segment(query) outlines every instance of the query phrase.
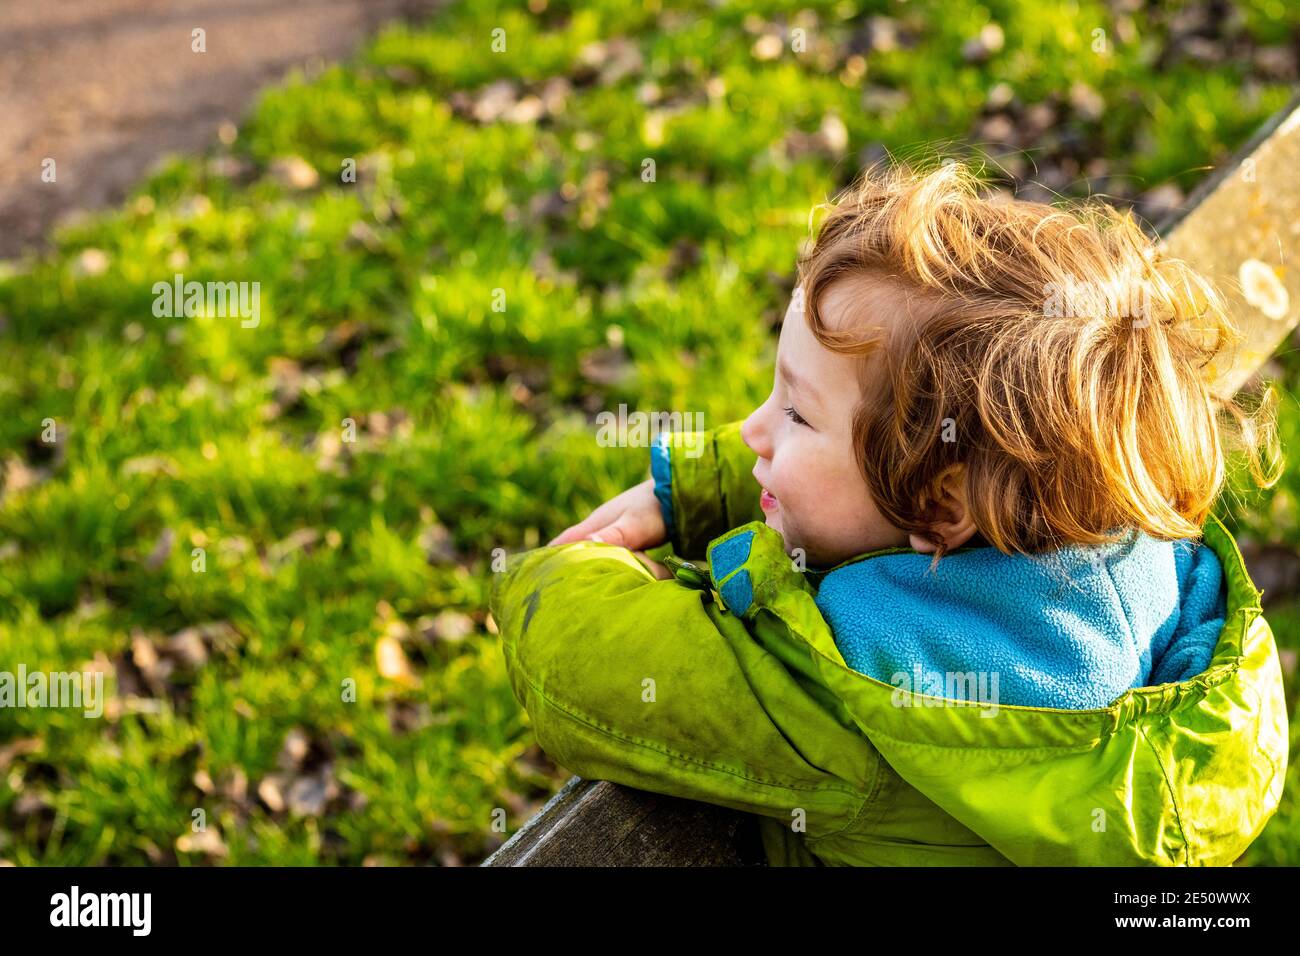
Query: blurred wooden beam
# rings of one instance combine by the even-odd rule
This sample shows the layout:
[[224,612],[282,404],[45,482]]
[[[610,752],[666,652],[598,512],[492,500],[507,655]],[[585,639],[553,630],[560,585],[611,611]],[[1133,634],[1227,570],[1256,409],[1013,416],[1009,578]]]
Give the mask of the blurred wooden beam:
[[1213,281],[1224,295],[1230,314],[1246,336],[1241,346],[1213,371],[1217,379],[1213,390],[1221,397],[1231,397],[1253,376],[1285,340],[1300,318],[1300,99],[1298,95],[1257,132],[1236,154],[1195,188],[1181,208],[1157,227],[1164,253],[1184,260]]
[[586,780],[575,776],[517,833],[481,865],[486,866],[733,866],[761,865],[764,861],[755,819],[727,808],[650,793],[604,781]]

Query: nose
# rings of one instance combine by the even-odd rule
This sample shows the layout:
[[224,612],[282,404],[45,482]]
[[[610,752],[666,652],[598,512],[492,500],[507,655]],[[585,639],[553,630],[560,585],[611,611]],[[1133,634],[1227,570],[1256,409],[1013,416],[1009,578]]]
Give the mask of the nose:
[[761,458],[771,458],[770,432],[766,424],[766,411],[771,403],[770,395],[769,399],[752,412],[742,424],[741,431],[742,441],[757,455]]

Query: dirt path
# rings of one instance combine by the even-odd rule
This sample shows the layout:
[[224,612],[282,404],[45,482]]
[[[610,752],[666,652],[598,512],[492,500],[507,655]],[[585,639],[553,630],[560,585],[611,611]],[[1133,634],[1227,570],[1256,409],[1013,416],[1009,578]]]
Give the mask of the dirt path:
[[[278,80],[291,68],[347,55],[384,20],[429,12],[437,0],[59,0],[3,0],[0,11],[0,257],[13,257],[41,243],[52,225],[73,210],[92,209],[117,202],[162,154],[204,150],[223,121],[239,121],[260,88]],[[191,35],[196,27],[206,31],[206,53],[191,51]],[[55,159],[56,182],[42,182],[44,159]]]

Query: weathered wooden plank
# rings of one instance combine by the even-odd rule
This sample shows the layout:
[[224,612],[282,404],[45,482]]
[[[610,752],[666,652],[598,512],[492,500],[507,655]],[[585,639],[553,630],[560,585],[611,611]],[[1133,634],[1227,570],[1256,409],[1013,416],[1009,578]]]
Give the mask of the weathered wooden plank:
[[1235,394],[1274,353],[1300,319],[1300,150],[1300,94],[1287,107],[1265,124],[1245,146],[1197,187],[1177,213],[1158,227],[1165,253],[1184,260],[1215,282],[1224,296],[1230,313],[1246,337],[1241,346],[1210,372],[1216,377],[1215,393],[1224,398]]
[[651,793],[602,781],[589,781],[575,776],[515,835],[481,865],[486,866],[727,866],[763,865],[764,859],[754,818],[726,808]]
[[[1223,293],[1230,313],[1245,335],[1242,345],[1212,372],[1219,396],[1234,395],[1259,369],[1300,321],[1300,269],[1289,264],[1300,261],[1300,102],[1299,95],[1236,154],[1195,189],[1179,211],[1156,228],[1163,252],[1186,261],[1213,281]],[[574,777],[516,835],[484,862],[483,866],[717,866],[762,865],[763,857],[754,817],[727,809]]]

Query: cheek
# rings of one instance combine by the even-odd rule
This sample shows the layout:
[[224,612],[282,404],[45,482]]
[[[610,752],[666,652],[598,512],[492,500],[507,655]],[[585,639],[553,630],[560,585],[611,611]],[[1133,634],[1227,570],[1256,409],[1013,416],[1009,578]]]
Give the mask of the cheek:
[[809,482],[801,491],[802,517],[806,515],[809,528],[826,541],[851,544],[874,532],[883,520],[870,495],[864,478],[858,470],[855,461],[837,462],[821,471],[815,480]]
[[835,529],[854,536],[865,528],[870,526],[878,516],[861,476],[855,471],[841,471],[818,490],[819,500],[824,502],[823,511]]
[[784,510],[798,516],[801,524],[809,528],[833,528],[847,524],[856,530],[873,510],[864,481],[851,458],[847,463],[841,456],[828,454],[822,449],[813,446],[799,449],[799,454],[783,455],[774,460],[771,474],[772,484]]

